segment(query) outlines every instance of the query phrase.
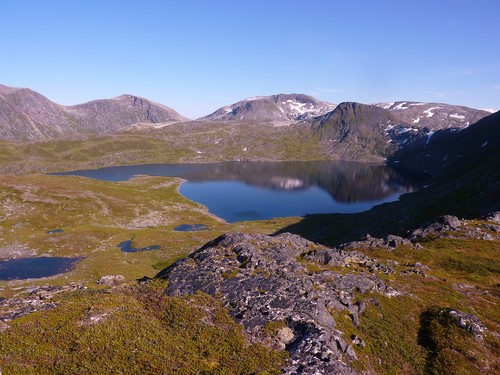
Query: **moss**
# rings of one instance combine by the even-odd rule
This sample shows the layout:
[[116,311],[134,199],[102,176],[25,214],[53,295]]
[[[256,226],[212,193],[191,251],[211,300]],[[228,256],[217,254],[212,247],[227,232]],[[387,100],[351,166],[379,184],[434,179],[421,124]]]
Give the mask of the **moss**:
[[452,318],[448,312],[449,310],[434,306],[423,312],[420,319],[421,323],[419,334],[419,343],[429,351],[427,356],[426,373],[433,374],[480,374],[484,373],[485,369],[490,369],[492,374],[499,370],[496,363],[495,348],[491,348],[486,344],[477,342],[479,339],[475,337],[472,333],[458,327],[454,323]]
[[110,294],[105,290],[90,290],[68,294],[59,302],[60,306],[53,311],[36,313],[14,321],[11,329],[4,333],[0,342],[0,361],[2,370],[8,373],[42,374],[47,373],[65,373],[80,374],[97,373],[104,374],[127,373],[164,373],[170,371],[185,373],[257,373],[262,372],[277,373],[287,357],[287,352],[274,351],[260,345],[247,343],[241,326],[234,323],[220,303],[206,295],[200,294],[184,298],[167,297],[163,294],[161,285],[157,282],[150,286],[115,290]]
[[270,321],[264,325],[263,329],[265,333],[269,336],[274,337],[281,329],[286,327],[286,321],[284,320],[272,320],[274,321]]

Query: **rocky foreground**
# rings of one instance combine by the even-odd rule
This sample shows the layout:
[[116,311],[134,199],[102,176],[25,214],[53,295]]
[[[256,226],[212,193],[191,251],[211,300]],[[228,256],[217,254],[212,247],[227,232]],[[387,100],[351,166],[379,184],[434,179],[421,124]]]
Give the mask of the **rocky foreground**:
[[[404,293],[394,289],[381,279],[380,274],[395,273],[394,262],[382,263],[353,249],[357,247],[385,247],[390,250],[400,245],[412,246],[417,250],[423,247],[410,241],[429,235],[443,235],[447,232],[457,230],[462,224],[456,217],[446,216],[413,232],[405,239],[395,236],[389,236],[385,239],[376,239],[369,236],[362,241],[347,244],[343,247],[349,251],[324,247],[288,233],[273,237],[253,234],[232,233],[223,235],[159,273],[156,277],[168,279],[169,283],[166,294],[172,296],[190,295],[200,291],[221,299],[233,318],[244,327],[251,342],[260,342],[278,349],[286,349],[290,354],[290,362],[283,372],[287,374],[352,374],[357,372],[349,365],[356,357],[356,347],[363,347],[365,343],[362,337],[354,336],[348,337],[339,329],[333,315],[340,311],[348,312],[354,326],[360,324],[361,315],[368,305],[378,306],[380,296],[393,297]],[[487,330],[484,324],[476,317],[454,309],[446,309],[439,313],[446,314],[458,326],[480,336]],[[413,274],[426,277],[427,266],[419,263],[408,264],[399,267],[401,275]],[[477,230],[471,235],[487,240],[494,240],[491,236]],[[269,326],[276,327],[272,341],[267,334]],[[499,225],[491,224],[489,228],[500,232]]]
[[[370,251],[382,251],[390,255],[402,249],[411,252],[426,252],[426,240],[464,239],[470,247],[476,242],[490,251],[496,252],[500,238],[500,213],[496,213],[479,222],[470,222],[446,215],[412,232],[405,238],[390,236],[380,239],[368,235],[362,240],[345,244],[338,249],[325,247],[289,233],[273,236],[237,233],[225,234],[203,246],[198,250],[161,271],[155,278],[168,280],[168,286],[164,291],[167,296],[179,297],[203,292],[221,301],[235,321],[244,327],[245,336],[250,344],[261,344],[276,350],[286,350],[289,354],[289,362],[281,371],[286,374],[353,374],[361,372],[358,367],[364,348],[376,345],[359,330],[367,319],[365,311],[382,309],[383,301],[406,298],[411,304],[423,302],[400,284],[391,282],[397,277],[413,278],[411,283],[423,283],[427,279],[429,288],[443,281],[433,275],[431,267],[419,262],[400,263],[389,257],[380,261],[370,255]],[[469,358],[474,373],[494,371],[500,367],[492,352],[491,343],[498,342],[498,322],[490,321],[486,324],[477,316],[443,303],[447,307],[433,307],[423,311],[420,317],[419,345],[429,351],[427,370],[432,372],[432,363],[441,353],[452,353],[452,359]],[[61,293],[83,291],[88,287],[78,283],[65,286],[46,286],[27,291],[29,296],[19,296],[0,301],[0,332],[10,330],[11,321],[40,310],[52,310],[58,307],[58,297]],[[495,301],[495,291],[464,283],[452,284],[454,290],[471,298]],[[124,282],[123,276],[104,276],[97,282],[113,290]],[[92,324],[108,324],[114,312],[108,311],[90,317]],[[448,347],[456,334],[469,340],[464,350],[459,346],[448,352]],[[480,348],[481,358],[476,358],[474,353],[466,352],[472,347]],[[442,346],[440,334],[440,329],[447,329]],[[148,284],[154,281],[146,278],[140,284]],[[398,344],[385,341],[385,345],[391,347]],[[458,369],[464,365],[457,360]]]

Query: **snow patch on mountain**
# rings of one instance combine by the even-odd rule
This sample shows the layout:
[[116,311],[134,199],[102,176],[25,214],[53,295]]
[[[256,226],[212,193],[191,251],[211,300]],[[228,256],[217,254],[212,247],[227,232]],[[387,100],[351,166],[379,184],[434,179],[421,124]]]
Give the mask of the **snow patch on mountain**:
[[427,139],[426,144],[427,144],[429,143],[431,138],[434,134],[436,132],[432,131],[427,134]]
[[408,107],[403,106],[408,103],[407,102],[403,102],[399,104],[393,108],[391,109],[394,110],[402,110],[410,108]]
[[461,120],[465,119],[465,116],[463,115],[461,115],[457,113],[452,113],[454,114],[450,114],[449,117],[454,118]]
[[431,111],[441,108],[439,107],[432,107],[422,112],[427,115],[426,116],[427,118],[432,117],[435,113]]

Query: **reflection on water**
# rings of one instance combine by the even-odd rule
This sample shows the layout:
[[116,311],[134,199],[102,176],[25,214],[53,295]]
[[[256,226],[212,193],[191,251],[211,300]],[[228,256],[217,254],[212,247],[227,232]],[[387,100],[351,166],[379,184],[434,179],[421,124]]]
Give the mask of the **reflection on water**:
[[300,216],[311,213],[361,212],[381,203],[397,200],[400,195],[416,190],[419,181],[413,176],[406,175],[388,166],[363,163],[318,161],[314,162],[232,162],[197,164],[158,164],[114,167],[59,173],[61,175],[77,175],[111,181],[123,181],[137,175],[167,176],[180,177],[188,181],[182,185],[180,192],[188,198],[207,206],[211,212],[229,221],[252,220],[286,216]]
[[63,229],[53,229],[55,230],[50,230],[45,233],[49,234],[53,234],[65,232],[64,231]]
[[152,245],[145,247],[141,248],[137,248],[133,246],[133,237],[132,239],[125,241],[121,242],[116,246],[119,247],[122,252],[131,253],[141,252],[161,249],[161,246],[157,245]]
[[195,231],[203,231],[208,230],[208,227],[204,224],[181,224],[183,225],[176,226],[174,229],[174,231],[186,232]]
[[9,280],[16,280],[34,278],[40,278],[52,276],[71,271],[77,262],[83,259],[82,257],[73,258],[57,257],[37,257],[33,258],[24,258],[0,261],[0,280],[4,281]]

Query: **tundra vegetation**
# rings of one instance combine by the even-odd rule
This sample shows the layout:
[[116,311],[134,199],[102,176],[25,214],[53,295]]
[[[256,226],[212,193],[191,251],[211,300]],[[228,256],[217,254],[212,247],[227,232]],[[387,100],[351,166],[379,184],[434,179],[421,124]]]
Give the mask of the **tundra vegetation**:
[[[326,222],[339,224],[340,239],[360,230],[356,226],[374,219],[353,214],[350,224],[335,216],[278,219],[228,224],[209,214],[206,208],[186,199],[179,194],[180,178],[138,177],[126,182],[107,182],[67,176],[48,176],[45,172],[121,164],[234,160],[305,160],[326,158],[315,135],[297,128],[260,127],[258,136],[255,124],[245,124],[238,132],[226,124],[213,125],[208,132],[203,123],[187,123],[177,128],[168,127],[154,136],[130,132],[89,139],[27,143],[0,142],[0,260],[40,256],[83,257],[71,272],[40,279],[0,281],[0,296],[13,300],[27,298],[41,287],[76,286],[41,298],[48,307],[0,322],[0,369],[7,374],[96,373],[278,373],[288,358],[287,351],[252,342],[241,327],[233,321],[219,300],[203,293],[182,297],[165,296],[168,281],[136,282],[143,277],[154,277],[159,271],[223,233],[236,232],[270,234],[290,229],[331,245],[336,243],[331,232],[323,236],[318,234]],[[496,373],[500,370],[497,354],[500,349],[498,334],[499,310],[500,237],[498,223],[483,219],[467,220],[457,229],[429,233],[412,243],[401,243],[394,247],[360,244],[357,250],[390,268],[388,272],[377,272],[377,276],[401,294],[390,297],[381,295],[361,313],[357,325],[346,311],[330,311],[338,329],[355,344],[356,359],[345,359],[355,370],[389,374]],[[486,329],[479,333],[456,325],[453,316],[455,310],[477,317]],[[117,245],[131,238],[136,248],[158,245],[161,249],[131,253],[121,252]],[[207,231],[174,232],[176,225],[205,224]],[[95,283],[105,275],[124,275],[124,281],[108,285]],[[273,337],[286,323],[281,320],[266,325],[265,334]],[[305,261],[309,273],[324,272],[327,266]],[[395,220],[380,216],[380,225],[391,225]],[[11,307],[1,304],[0,317],[5,317]],[[353,271],[370,272],[360,265],[352,265]],[[403,207],[391,213],[403,215]],[[419,223],[431,217],[422,216]],[[402,272],[411,268],[416,272]]]

